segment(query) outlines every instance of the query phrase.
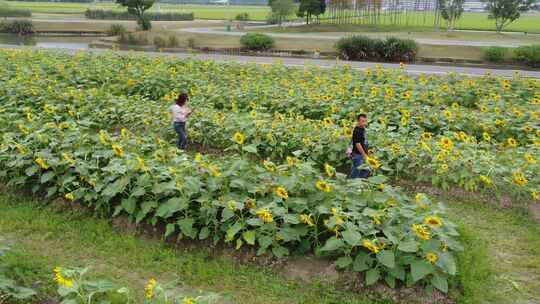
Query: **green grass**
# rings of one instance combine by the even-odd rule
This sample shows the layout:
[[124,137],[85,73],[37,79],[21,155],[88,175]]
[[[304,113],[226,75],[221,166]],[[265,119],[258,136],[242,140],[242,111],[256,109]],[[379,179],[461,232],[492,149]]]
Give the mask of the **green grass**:
[[[237,14],[245,12],[249,14],[251,20],[265,20],[270,8],[263,6],[240,6],[232,5],[228,6],[208,5],[193,5],[171,4],[159,4],[160,11],[177,11],[194,12],[196,19],[234,19]],[[64,14],[82,14],[87,8],[104,9],[125,9],[113,3],[99,3],[95,4],[83,3],[67,3],[45,2],[20,2],[14,1],[9,3],[12,8],[28,9],[35,13]],[[155,12],[159,6],[155,5],[150,9]]]
[[138,299],[143,299],[142,287],[148,278],[154,277],[161,281],[166,281],[178,278],[184,283],[187,290],[214,292],[231,295],[233,303],[335,303],[382,304],[390,302],[347,291],[338,283],[319,281],[306,282],[288,279],[282,274],[268,267],[254,266],[238,264],[229,253],[215,253],[207,246],[197,246],[171,247],[161,241],[127,232],[119,233],[115,231],[107,220],[67,211],[59,213],[37,201],[19,198],[3,192],[0,196],[0,209],[2,213],[0,220],[0,235],[15,243],[11,264],[24,271],[27,284],[32,285],[40,280],[41,291],[52,292],[53,288],[51,272],[54,266],[92,266],[92,273],[97,277],[110,279],[137,292]]
[[485,203],[469,202],[455,202],[447,202],[450,218],[461,225],[466,251],[460,255],[459,262],[460,274],[457,279],[461,284],[463,291],[459,303],[505,303],[521,304],[538,303],[540,299],[540,224],[534,221],[524,209],[499,209]]
[[[16,251],[9,260],[23,272],[26,283],[31,284],[40,281],[42,290],[52,292],[53,284],[49,281],[51,268],[57,265],[68,266],[91,266],[96,277],[105,277],[139,292],[138,296],[142,297],[140,287],[150,276],[165,281],[178,278],[185,283],[188,290],[199,290],[217,292],[230,295],[234,303],[392,303],[388,300],[375,300],[364,295],[347,291],[340,283],[319,281],[305,282],[288,278],[281,272],[275,269],[237,263],[228,251],[216,253],[206,247],[195,244],[185,247],[172,247],[161,241],[129,232],[120,233],[112,228],[109,221],[66,210],[60,213],[55,208],[46,206],[42,202],[18,197],[5,191],[0,197],[0,234],[15,242]],[[481,203],[447,201],[448,213],[451,219],[459,224],[465,251],[458,256],[458,276],[452,280],[450,295],[459,303],[509,303],[522,304],[537,303],[540,299],[540,226],[523,209],[503,210]]]

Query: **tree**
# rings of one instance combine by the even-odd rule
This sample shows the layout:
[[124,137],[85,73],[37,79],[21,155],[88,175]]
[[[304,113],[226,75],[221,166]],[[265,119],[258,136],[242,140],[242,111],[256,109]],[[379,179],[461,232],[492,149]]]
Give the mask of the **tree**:
[[320,15],[324,14],[326,9],[326,1],[324,0],[301,0],[299,8],[297,14],[298,17],[306,17],[306,24],[309,24],[310,20],[311,19],[313,15],[318,17]]
[[283,20],[287,18],[289,16],[294,12],[295,6],[292,0],[272,0],[268,2],[271,3],[272,14],[274,14],[277,19],[279,25],[281,26]]
[[455,26],[455,22],[460,18],[464,10],[463,8],[464,0],[438,0],[438,5],[442,18],[446,20],[447,24],[447,30],[453,30]]
[[128,13],[134,15],[137,19],[137,23],[141,28],[142,30],[146,31],[151,29],[151,24],[150,20],[145,17],[144,12],[153,6],[155,0],[116,0],[116,3],[121,5],[127,7]]
[[486,8],[489,12],[488,19],[494,19],[496,26],[496,31],[500,32],[508,25],[519,18],[521,13],[529,11],[535,7],[535,0],[483,0],[484,3],[486,3]]

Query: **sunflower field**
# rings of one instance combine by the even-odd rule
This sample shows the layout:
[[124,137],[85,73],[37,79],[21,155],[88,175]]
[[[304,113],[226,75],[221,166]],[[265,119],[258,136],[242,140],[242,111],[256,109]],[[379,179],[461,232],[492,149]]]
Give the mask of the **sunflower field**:
[[[401,179],[426,182],[442,188],[459,187],[471,191],[510,195],[515,202],[530,203],[539,199],[540,99],[540,82],[521,78],[504,79],[488,76],[474,79],[452,74],[443,78],[406,75],[401,69],[354,71],[347,67],[324,70],[313,67],[296,69],[277,64],[263,66],[230,64],[172,58],[79,53],[73,55],[44,51],[0,51],[0,64],[4,70],[0,77],[0,178],[9,186],[23,186],[49,198],[62,197],[111,216],[126,216],[135,222],[162,227],[165,236],[229,244],[237,249],[253,247],[258,255],[271,254],[278,257],[309,252],[335,258],[337,267],[364,273],[367,285],[381,281],[392,287],[418,285],[447,292],[449,278],[457,273],[454,252],[463,250],[455,225],[445,217],[445,207],[421,192],[411,197],[393,183]],[[374,173],[368,180],[350,180],[345,177],[350,165],[344,151],[349,146],[355,116],[362,111],[369,114],[368,136],[373,147],[368,162]],[[194,147],[185,153],[175,148],[169,108],[179,91],[188,91],[194,111],[186,127]]]

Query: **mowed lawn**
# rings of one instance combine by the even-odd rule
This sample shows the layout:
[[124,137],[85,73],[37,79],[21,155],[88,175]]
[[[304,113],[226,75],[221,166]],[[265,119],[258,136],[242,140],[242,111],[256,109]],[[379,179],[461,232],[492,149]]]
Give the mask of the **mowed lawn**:
[[[216,5],[199,5],[167,4],[159,4],[160,11],[180,11],[193,12],[196,19],[234,19],[237,14],[242,13],[248,13],[251,20],[264,21],[270,11],[269,7],[265,6],[244,6],[232,5],[228,6]],[[95,4],[85,3],[66,3],[44,2],[29,2],[9,1],[10,7],[28,9],[35,13],[76,14],[81,14],[88,8],[111,9],[123,9],[114,3],[99,3]],[[400,16],[400,22],[395,27],[390,17],[385,15],[383,11],[381,18],[382,30],[387,27],[404,29],[421,27],[428,28],[432,28],[434,23],[434,14],[431,12],[409,12]],[[488,13],[480,13],[466,12],[458,21],[456,25],[456,29],[481,30],[495,30],[495,22],[488,19]],[[522,15],[520,19],[509,25],[505,30],[510,31],[520,31],[540,33],[540,13],[527,13]],[[153,6],[152,11],[158,10],[158,4]],[[357,22],[362,23],[361,18]]]
[[[270,11],[268,7],[262,6],[237,6],[233,5],[229,6],[215,5],[193,5],[171,4],[155,4],[150,11],[158,11],[156,10],[171,12],[193,12],[196,19],[234,19],[237,14],[245,12],[249,14],[250,19],[257,20],[265,20],[267,15]],[[99,3],[95,4],[87,3],[66,3],[44,2],[20,2],[14,1],[9,3],[10,7],[15,8],[28,9],[35,13],[66,14],[83,14],[87,8],[98,9],[112,9],[123,10],[123,8],[114,3]]]

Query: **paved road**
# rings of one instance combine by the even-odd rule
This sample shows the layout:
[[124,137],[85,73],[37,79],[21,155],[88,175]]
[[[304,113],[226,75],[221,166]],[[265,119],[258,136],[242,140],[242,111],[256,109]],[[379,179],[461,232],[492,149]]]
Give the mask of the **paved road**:
[[[362,70],[368,68],[374,69],[378,63],[385,68],[398,68],[399,64],[386,63],[364,62],[357,62],[337,60],[296,58],[284,57],[241,56],[232,55],[212,54],[169,53],[160,52],[115,51],[121,54],[134,54],[150,56],[173,56],[179,58],[193,58],[205,60],[214,60],[217,62],[231,62],[244,63],[269,64],[279,62],[285,65],[293,67],[303,67],[307,65],[316,66],[323,68],[332,68],[336,66],[348,65],[352,68]],[[445,66],[414,64],[409,64],[405,66],[405,71],[411,74],[442,75],[450,73],[456,73],[473,77],[483,76],[487,73],[494,75],[506,77],[513,77],[516,72],[519,72],[522,76],[536,79],[540,81],[540,71],[509,70],[499,69],[475,68]],[[4,45],[0,44],[0,48],[17,49],[38,49],[35,47]],[[110,50],[94,49],[84,50],[95,53],[111,52]],[[81,50],[57,49],[64,52],[73,53]]]
[[[466,46],[484,47],[495,46],[514,48],[524,45],[531,44],[524,42],[512,42],[514,43],[495,41],[478,41],[462,40],[442,39],[416,38],[415,39],[418,43],[426,45],[443,45]],[[277,38],[288,38],[290,39],[305,38],[334,41],[336,41],[343,37],[349,36],[353,33],[340,32],[323,34],[311,33],[282,33],[266,32],[267,35]],[[210,28],[187,28],[177,29],[177,31],[199,34],[213,34],[218,35],[241,36],[247,33],[243,31],[232,31],[228,32],[221,28],[212,27]],[[264,26],[250,26],[251,29],[258,28],[264,28]]]

